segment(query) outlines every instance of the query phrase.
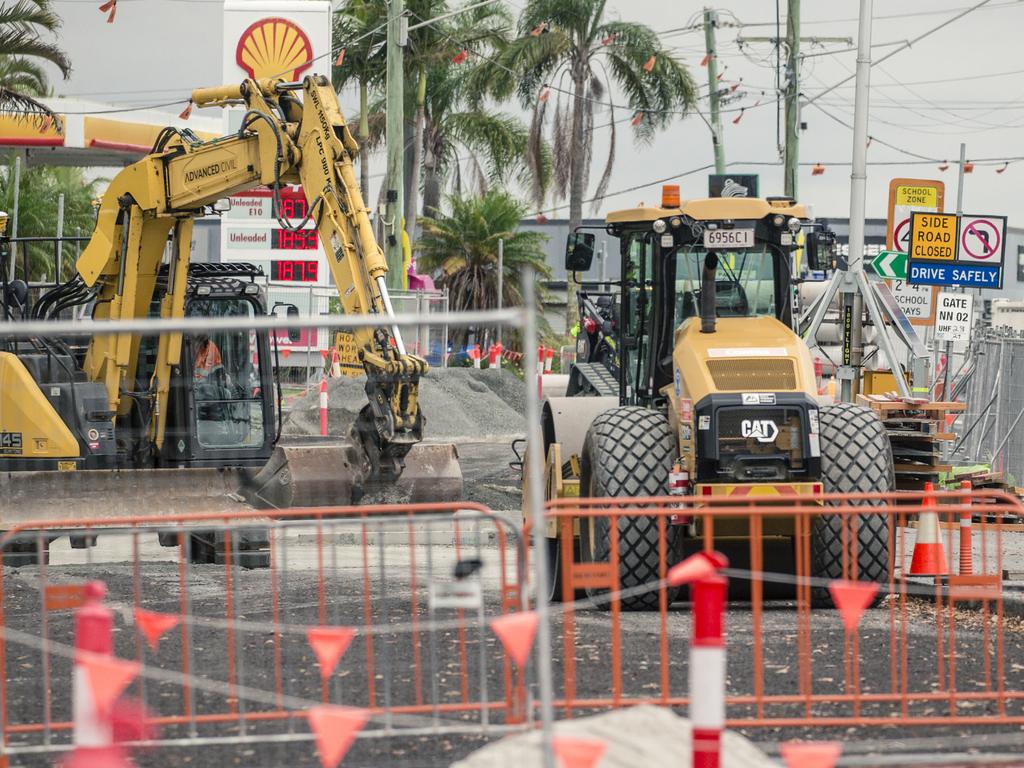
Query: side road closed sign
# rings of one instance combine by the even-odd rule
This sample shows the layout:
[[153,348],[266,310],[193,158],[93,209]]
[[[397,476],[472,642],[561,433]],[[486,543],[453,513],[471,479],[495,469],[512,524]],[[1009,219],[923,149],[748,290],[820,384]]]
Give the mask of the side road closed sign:
[[910,216],[909,259],[907,272],[908,282],[913,285],[954,286],[995,289],[1002,289],[1006,233],[1006,217],[989,215],[953,214],[914,212]]

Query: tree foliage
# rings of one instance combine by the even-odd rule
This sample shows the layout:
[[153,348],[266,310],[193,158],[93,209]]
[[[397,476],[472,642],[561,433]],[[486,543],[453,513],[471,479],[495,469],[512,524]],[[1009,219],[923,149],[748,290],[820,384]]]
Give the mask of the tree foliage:
[[[59,194],[64,194],[64,236],[73,238],[79,231],[84,238],[92,233],[95,223],[94,201],[106,180],[100,179],[86,180],[82,169],[72,167],[22,166],[19,198],[18,237],[52,237],[56,235]],[[33,244],[28,247],[30,280],[54,280],[56,268],[54,247],[50,244]],[[14,158],[9,158],[0,168],[0,207],[11,216],[14,208]],[[72,275],[78,250],[74,243],[65,243],[63,253],[63,281]],[[24,250],[18,250],[18,276],[23,277],[23,265]]]
[[21,115],[55,119],[55,114],[36,98],[45,94],[48,88],[45,74],[38,64],[39,60],[50,62],[58,68],[65,79],[71,74],[71,62],[59,46],[44,39],[43,34],[56,34],[61,26],[61,20],[53,10],[51,0],[17,0],[0,3],[0,112],[11,112]]
[[[498,307],[498,241],[503,240],[503,261],[502,306],[520,306],[523,302],[521,279],[526,267],[532,268],[535,276],[534,288],[539,301],[541,280],[550,276],[543,247],[548,236],[538,232],[517,230],[526,207],[504,191],[492,189],[480,196],[454,196],[449,198],[450,212],[422,218],[423,233],[417,244],[420,269],[440,272],[438,285],[448,289],[451,311],[490,309]],[[466,331],[455,342],[461,344]]]

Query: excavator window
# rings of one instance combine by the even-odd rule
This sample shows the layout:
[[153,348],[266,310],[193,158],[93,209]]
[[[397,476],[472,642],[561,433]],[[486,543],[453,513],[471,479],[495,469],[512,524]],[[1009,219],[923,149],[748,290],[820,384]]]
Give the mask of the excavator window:
[[[263,401],[260,386],[260,372],[261,360],[256,335],[253,331],[239,330],[194,334],[188,337],[187,358],[192,374],[197,439],[203,448],[252,448],[261,446],[264,441]],[[238,316],[255,317],[254,305],[246,299],[194,299],[190,301],[187,314],[210,317]]]

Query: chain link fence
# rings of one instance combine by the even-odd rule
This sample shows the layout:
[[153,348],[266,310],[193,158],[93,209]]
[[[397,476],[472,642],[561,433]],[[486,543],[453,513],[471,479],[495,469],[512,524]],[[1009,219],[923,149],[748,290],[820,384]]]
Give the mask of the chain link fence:
[[1012,485],[1024,485],[1024,333],[1008,329],[976,331],[962,370],[953,380],[953,394],[962,393],[966,408],[958,442],[954,449],[954,460],[991,465],[993,470],[1003,473],[1005,480]]

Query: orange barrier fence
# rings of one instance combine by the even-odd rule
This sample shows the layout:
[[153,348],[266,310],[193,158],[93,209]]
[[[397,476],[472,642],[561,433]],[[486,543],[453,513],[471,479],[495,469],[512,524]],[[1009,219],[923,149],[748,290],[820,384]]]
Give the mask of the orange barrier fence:
[[525,608],[523,541],[518,525],[478,505],[463,503],[274,511],[272,520],[263,512],[33,523],[31,530],[9,530],[0,537],[0,713],[0,765],[6,757],[64,749],[71,745],[72,611],[83,604],[89,581],[105,581],[115,617],[113,656],[139,663],[141,672],[128,690],[148,711],[148,723],[162,729],[157,744],[188,744],[225,738],[271,741],[308,733],[304,715],[321,703],[361,708],[378,724],[395,732],[497,732],[530,719],[525,669],[511,662],[490,623]]
[[[670,585],[670,567],[691,552],[719,550],[730,559],[729,576],[727,726],[732,727],[777,727],[972,724],[1024,724],[1024,631],[1006,626],[1002,584],[1005,516],[1017,520],[1024,512],[1019,500],[999,492],[971,492],[749,497],[713,496],[630,499],[564,499],[551,503],[547,513],[560,532],[561,655],[556,658],[556,706],[564,718],[599,708],[651,703],[683,708],[689,704],[687,654],[691,618],[684,589]],[[961,516],[982,513],[973,528],[974,574],[911,573],[916,545],[926,546],[924,531],[918,539],[917,517],[937,512],[947,563],[956,563],[953,535]],[[832,604],[834,591],[863,578],[877,583],[852,599],[877,603],[861,620],[856,610],[850,630]],[[623,612],[630,609],[648,610],[648,614],[624,624]]]

